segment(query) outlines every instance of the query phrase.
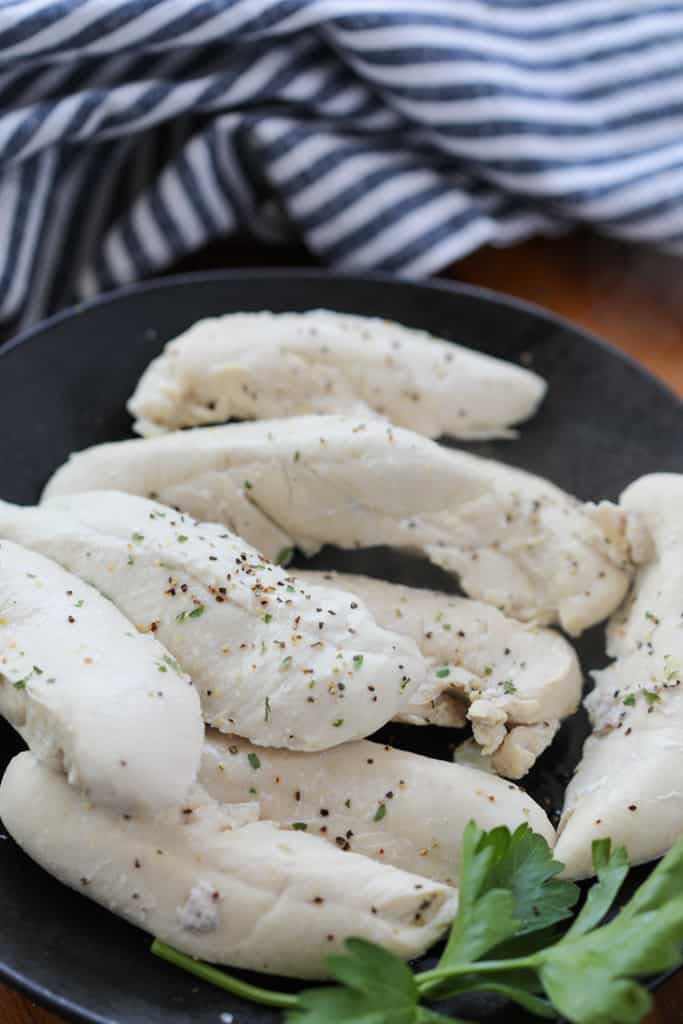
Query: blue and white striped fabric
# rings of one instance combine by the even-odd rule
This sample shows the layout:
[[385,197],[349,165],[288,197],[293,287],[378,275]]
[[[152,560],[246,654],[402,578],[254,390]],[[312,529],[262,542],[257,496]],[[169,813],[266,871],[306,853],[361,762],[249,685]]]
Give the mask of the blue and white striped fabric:
[[268,244],[299,237],[324,263],[343,268],[379,268],[418,277],[435,271],[483,243],[507,244],[533,233],[563,231],[570,222],[585,221],[612,235],[680,250],[683,244],[683,2],[659,0],[0,0],[0,322],[28,323],[67,303],[160,271],[217,236],[246,231]]

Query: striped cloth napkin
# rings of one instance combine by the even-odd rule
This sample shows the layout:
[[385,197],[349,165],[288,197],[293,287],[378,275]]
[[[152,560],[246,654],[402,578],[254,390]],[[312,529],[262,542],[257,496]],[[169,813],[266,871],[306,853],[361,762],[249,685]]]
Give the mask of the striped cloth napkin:
[[579,220],[612,235],[680,250],[683,237],[683,2],[677,0],[81,0],[0,0],[0,323],[26,324],[68,303],[160,271],[215,237],[244,231],[269,244],[300,238],[321,261],[338,268],[378,268],[411,276],[429,275],[485,242],[504,245],[538,232],[560,232]]

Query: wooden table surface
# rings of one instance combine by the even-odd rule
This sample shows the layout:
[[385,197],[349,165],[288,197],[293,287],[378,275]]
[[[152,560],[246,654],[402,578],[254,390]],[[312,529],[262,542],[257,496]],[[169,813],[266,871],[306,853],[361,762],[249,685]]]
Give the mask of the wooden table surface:
[[[579,233],[563,239],[538,239],[507,249],[484,249],[450,267],[441,276],[491,288],[523,298],[554,310],[615,344],[667,382],[679,395],[683,395],[683,260],[658,254],[641,247],[625,245]],[[283,249],[263,250],[249,244],[213,246],[178,269],[200,269],[219,266],[294,265],[312,262],[302,250]],[[33,1002],[0,985],[0,1024],[63,1024],[62,1019],[36,1006]],[[660,990],[645,1024],[683,1024],[683,971]]]

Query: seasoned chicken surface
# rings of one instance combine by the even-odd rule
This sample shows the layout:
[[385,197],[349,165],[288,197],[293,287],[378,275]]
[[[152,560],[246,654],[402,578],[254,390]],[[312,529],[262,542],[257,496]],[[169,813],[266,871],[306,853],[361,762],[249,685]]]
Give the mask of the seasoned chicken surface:
[[472,818],[484,830],[506,824],[511,830],[524,822],[553,845],[555,832],[543,811],[521,788],[488,773],[366,741],[351,743],[322,753],[304,754],[254,747],[245,741],[208,732],[199,776],[202,784],[215,800],[229,804],[258,799],[261,817],[311,835],[320,836],[341,848],[450,885],[457,884],[463,829]]
[[683,476],[662,474],[643,477],[627,488],[620,500],[624,508],[641,516],[653,539],[656,551],[654,560],[636,576],[633,596],[612,620],[609,629],[611,651],[618,659],[605,669],[594,673],[596,687],[585,701],[594,730],[585,743],[582,757],[567,792],[555,856],[567,865],[568,874],[579,877],[591,875],[591,841],[610,836],[614,845],[625,844],[632,864],[643,862],[664,854],[683,833],[683,572]]
[[328,844],[315,835],[281,830],[271,822],[248,821],[256,812],[255,805],[228,807],[208,798],[199,786],[181,806],[147,817],[123,818],[120,813],[86,804],[61,774],[42,767],[29,752],[18,755],[10,764],[0,786],[0,812],[4,826],[30,857],[61,881],[189,955],[217,963],[300,978],[321,978],[327,974],[327,956],[343,951],[345,939],[354,935],[379,944],[407,960],[421,954],[440,937],[456,913],[457,895],[454,889]]
[[220,423],[232,419],[252,420],[316,413],[339,413],[362,416],[378,415],[430,437],[445,435],[465,439],[512,436],[509,427],[532,416],[547,390],[544,380],[533,372],[390,321],[315,309],[304,313],[240,313],[202,320],[168,344],[146,370],[128,404],[138,433],[147,436],[184,427]]
[[84,793],[99,804],[114,808],[118,814],[141,808],[153,809],[180,802],[196,779],[204,733],[197,693],[177,662],[153,636],[141,636],[131,623],[97,590],[43,556],[2,539],[0,543],[0,712],[20,733],[40,761],[67,773],[69,782],[80,790],[73,799],[81,802]]
[[552,630],[527,627],[483,603],[430,590],[409,587],[357,575],[303,571],[298,576],[310,584],[323,583],[359,596],[379,624],[414,639],[428,663],[428,678],[395,717],[413,724],[435,724],[461,728],[469,718],[484,755],[492,755],[493,769],[510,778],[521,778],[553,737],[559,721],[575,711],[581,698],[582,675],[573,647]]
[[191,677],[200,694],[204,719],[216,728],[250,738],[254,743],[314,751],[368,735],[387,722],[426,678],[426,663],[413,640],[379,627],[364,603],[325,583],[303,583],[280,566],[267,562],[247,543],[217,524],[200,523],[159,503],[117,492],[95,492],[53,500],[33,509],[0,503],[0,534],[47,555],[98,588],[143,632],[154,633]]
[[467,593],[522,620],[545,624],[557,621],[574,635],[612,613],[626,592],[634,564],[647,553],[642,530],[624,511],[606,502],[598,506],[582,505],[553,485],[526,472],[443,447],[413,433],[374,421],[312,416],[178,432],[160,437],[98,446],[74,456],[51,478],[45,497],[110,488],[156,497],[192,515],[220,520],[271,558],[293,544],[310,556],[327,543],[350,549],[382,544],[419,551],[456,576]]
[[666,622],[674,626],[683,622],[683,474],[651,474],[638,480],[628,487],[621,496],[620,503],[630,514],[638,516],[648,529],[655,542],[656,556],[637,573],[629,598],[607,624],[608,652],[614,657],[645,648],[656,636],[659,626]]

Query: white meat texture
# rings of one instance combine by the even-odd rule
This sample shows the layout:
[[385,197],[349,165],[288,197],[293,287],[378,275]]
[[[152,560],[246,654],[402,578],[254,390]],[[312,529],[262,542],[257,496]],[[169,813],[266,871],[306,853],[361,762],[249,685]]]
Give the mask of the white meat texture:
[[426,679],[426,664],[413,640],[379,627],[363,602],[327,585],[304,584],[282,567],[269,562],[247,543],[217,524],[202,523],[153,501],[121,493],[93,492],[53,500],[31,509],[0,502],[0,534],[50,557],[99,589],[140,631],[156,635],[192,679],[200,695],[205,721],[223,731],[240,734],[259,744],[315,751],[370,734],[388,721]]
[[336,313],[325,309],[300,313],[238,313],[202,320],[170,342],[146,370],[128,404],[138,433],[148,436],[179,428],[240,420],[328,413],[367,416],[377,415],[429,437],[444,435],[465,439],[515,436],[509,428],[533,415],[547,390],[543,379],[529,370],[388,320]]
[[582,758],[567,789],[556,853],[557,859],[566,864],[568,874],[579,877],[591,875],[591,841],[610,836],[614,845],[625,845],[632,863],[644,862],[664,854],[683,833],[683,475],[657,474],[641,478],[627,488],[620,500],[625,509],[640,516],[654,542],[655,558],[637,574],[632,595],[609,624],[610,653],[617,658],[605,670],[594,672],[595,688],[585,701],[594,731],[585,742]]
[[458,885],[463,830],[471,819],[486,831],[504,824],[512,830],[524,823],[554,845],[554,830],[543,810],[520,788],[495,775],[368,741],[359,741],[314,754],[256,748],[247,741],[208,732],[200,772],[200,782],[217,801],[229,804],[258,799],[261,817],[321,837],[345,851],[352,851],[449,885]]
[[75,455],[50,479],[45,497],[113,488],[158,499],[196,517],[221,521],[271,559],[294,544],[310,556],[327,543],[353,549],[382,544],[420,552],[457,577],[466,593],[522,620],[544,625],[558,621],[568,633],[577,634],[609,615],[624,598],[635,564],[649,554],[646,536],[637,519],[611,503],[585,506],[542,478],[508,466],[443,447],[416,434],[381,423],[334,416],[313,416],[179,431],[159,437],[100,445]]
[[329,954],[343,952],[346,938],[357,936],[381,945],[407,960],[421,954],[438,939],[451,922],[457,907],[456,889],[333,846],[316,836],[281,829],[272,822],[256,821],[257,805],[220,805],[198,786],[180,806],[149,816],[125,818],[109,809],[86,804],[61,774],[45,769],[28,751],[13,758],[0,785],[0,812],[5,828],[31,858],[65,884],[189,955],[216,963],[299,978],[325,978]]
[[459,728],[471,722],[475,739],[485,756],[491,755],[494,770],[508,778],[520,778],[527,773],[554,736],[561,720],[575,712],[581,697],[582,675],[573,647],[555,631],[525,625],[507,617],[488,604],[431,590],[414,588],[357,575],[303,571],[298,575],[308,583],[322,583],[349,592],[363,601],[379,624],[414,639],[427,662],[427,679],[395,717],[416,725],[433,724]]
[[166,649],[152,636],[141,636],[131,623],[98,591],[42,555],[2,539],[0,543],[0,712],[18,731],[41,761],[68,774],[68,781],[96,802],[125,812],[138,808],[154,809],[179,802],[196,779],[204,733],[198,696],[189,678]]

